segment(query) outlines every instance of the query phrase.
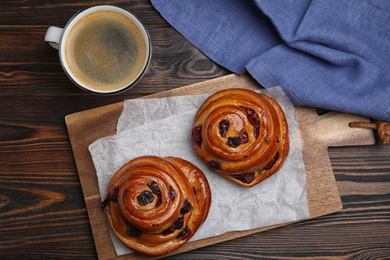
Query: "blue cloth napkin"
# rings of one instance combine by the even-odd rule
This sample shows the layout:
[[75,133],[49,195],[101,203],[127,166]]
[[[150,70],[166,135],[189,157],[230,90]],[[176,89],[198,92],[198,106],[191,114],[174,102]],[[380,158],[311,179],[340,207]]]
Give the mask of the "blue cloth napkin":
[[246,70],[264,87],[280,86],[295,106],[309,106],[358,114],[390,122],[390,0],[384,0],[212,0],[151,0],[154,6],[169,23],[193,44],[215,62],[236,73],[242,73]]

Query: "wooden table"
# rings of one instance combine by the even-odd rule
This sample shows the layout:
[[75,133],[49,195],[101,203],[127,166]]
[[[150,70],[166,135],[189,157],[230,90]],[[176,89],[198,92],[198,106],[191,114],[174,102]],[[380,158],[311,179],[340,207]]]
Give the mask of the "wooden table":
[[[206,57],[169,25],[147,1],[96,1],[92,4],[111,3],[133,11],[149,29],[153,45],[153,57],[147,74],[133,89],[116,96],[96,96],[83,91],[73,85],[64,73],[60,65],[57,52],[44,42],[44,34],[49,25],[63,27],[66,22],[76,11],[87,6],[86,2],[78,1],[53,3],[45,1],[8,1],[0,5],[0,206],[0,259],[61,259],[65,258],[80,259],[96,259],[97,255],[80,183],[65,123],[65,115],[122,101],[126,99],[136,98],[230,74],[231,73]],[[213,245],[170,257],[174,259],[222,259],[281,258],[382,258],[390,256],[390,146],[381,144],[376,134],[376,142],[374,146],[329,148],[329,154],[343,204],[343,211],[329,215]]]

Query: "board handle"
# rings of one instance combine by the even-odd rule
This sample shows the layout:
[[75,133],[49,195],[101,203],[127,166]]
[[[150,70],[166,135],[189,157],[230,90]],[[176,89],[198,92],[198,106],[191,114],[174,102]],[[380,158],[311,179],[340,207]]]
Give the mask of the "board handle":
[[300,123],[300,128],[305,128],[309,135],[304,138],[310,138],[311,142],[322,143],[324,148],[333,147],[349,146],[370,145],[375,144],[375,138],[372,129],[358,128],[353,128],[349,126],[349,122],[361,122],[370,123],[369,119],[365,117],[357,115],[332,111],[320,116],[317,113],[314,108],[306,107],[299,107],[301,108],[296,110],[298,120]]
[[361,122],[350,122],[349,125],[350,127],[357,128],[362,128],[378,130],[378,134],[380,138],[381,141],[385,144],[390,144],[390,123],[382,121],[378,124],[373,123]]

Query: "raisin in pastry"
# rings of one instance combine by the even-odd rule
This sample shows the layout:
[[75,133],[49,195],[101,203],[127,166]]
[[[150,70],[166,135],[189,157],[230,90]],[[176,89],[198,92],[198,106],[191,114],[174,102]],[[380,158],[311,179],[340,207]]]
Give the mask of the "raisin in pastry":
[[211,202],[211,194],[208,182],[202,171],[188,161],[175,157],[142,156],[134,159],[124,165],[113,176],[109,185],[106,198],[103,202],[111,227],[120,241],[134,251],[148,255],[162,255],[177,249],[188,241],[195,233],[207,217]]
[[199,109],[195,117],[192,133],[193,146],[196,153],[212,170],[229,179],[243,186],[251,187],[272,175],[281,168],[289,152],[289,141],[287,120],[281,107],[275,100],[265,95],[246,89],[226,89],[218,92],[209,97]]

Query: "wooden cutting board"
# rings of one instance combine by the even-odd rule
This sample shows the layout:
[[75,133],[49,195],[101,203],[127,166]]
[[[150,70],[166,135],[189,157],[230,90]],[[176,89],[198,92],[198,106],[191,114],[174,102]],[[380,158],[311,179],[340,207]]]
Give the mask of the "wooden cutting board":
[[[303,155],[307,176],[307,196],[309,204],[310,219],[342,210],[342,204],[327,151],[327,147],[334,146],[369,145],[375,142],[372,130],[352,128],[347,127],[350,121],[369,121],[368,118],[344,113],[330,112],[318,117],[315,109],[306,107],[296,107],[296,116],[298,120],[303,149]],[[122,102],[69,115],[65,118],[76,163],[93,234],[97,252],[99,259],[111,259],[115,258],[132,259],[138,259],[149,258],[135,254],[131,254],[117,257],[109,234],[109,230],[104,211],[102,210],[96,173],[88,147],[93,142],[102,137],[115,134],[117,121],[123,109],[123,102]],[[147,97],[163,97],[179,95],[187,95],[213,93],[219,90],[238,87],[252,89],[258,89],[262,87],[249,76],[232,74],[226,76],[191,85],[165,92],[158,93]],[[288,224],[289,223],[245,231],[227,233],[219,236],[188,243],[169,255],[176,254],[228,240],[248,235]]]

